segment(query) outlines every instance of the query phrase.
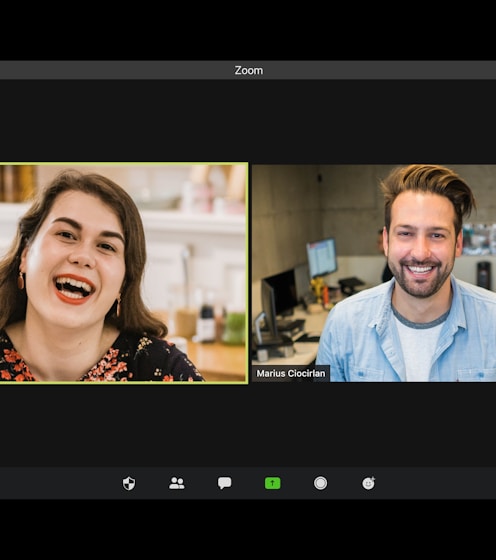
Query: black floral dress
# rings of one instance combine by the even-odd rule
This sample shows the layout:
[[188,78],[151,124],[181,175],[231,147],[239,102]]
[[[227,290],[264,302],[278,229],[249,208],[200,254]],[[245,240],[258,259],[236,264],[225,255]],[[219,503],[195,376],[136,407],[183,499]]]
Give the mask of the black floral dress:
[[[82,382],[141,382],[148,381],[169,382],[180,381],[189,382],[205,380],[188,357],[171,342],[152,336],[121,333],[99,362],[78,380]],[[0,381],[9,382],[38,381],[20,355],[15,349],[8,335],[4,330],[0,330]]]

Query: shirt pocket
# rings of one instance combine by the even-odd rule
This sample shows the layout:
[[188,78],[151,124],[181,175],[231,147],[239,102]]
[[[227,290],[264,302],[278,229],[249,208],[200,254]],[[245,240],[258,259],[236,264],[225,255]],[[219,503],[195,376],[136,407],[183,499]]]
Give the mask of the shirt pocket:
[[386,374],[384,370],[376,369],[368,367],[352,366],[350,369],[350,382],[371,382],[394,381],[398,381],[398,378],[394,375]]
[[457,381],[464,382],[496,382],[496,368],[489,368],[485,369],[479,368],[472,368],[468,369],[461,369],[457,371]]

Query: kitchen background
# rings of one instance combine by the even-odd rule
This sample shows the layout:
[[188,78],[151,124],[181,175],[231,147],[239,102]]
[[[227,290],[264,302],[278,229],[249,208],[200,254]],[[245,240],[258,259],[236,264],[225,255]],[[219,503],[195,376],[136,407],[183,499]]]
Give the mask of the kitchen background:
[[132,196],[141,212],[147,241],[147,265],[143,287],[145,300],[152,309],[166,313],[181,304],[199,307],[206,299],[213,302],[217,315],[228,309],[245,313],[246,305],[246,206],[247,164],[243,163],[149,163],[103,163],[9,164],[0,164],[0,253],[9,246],[15,231],[18,219],[28,206],[30,197],[50,181],[62,169],[71,168],[105,175],[126,189]]

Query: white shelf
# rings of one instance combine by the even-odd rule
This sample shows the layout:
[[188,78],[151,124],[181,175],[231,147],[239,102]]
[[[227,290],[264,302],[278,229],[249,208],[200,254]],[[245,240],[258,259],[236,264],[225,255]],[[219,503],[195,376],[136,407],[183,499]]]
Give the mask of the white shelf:
[[[246,235],[246,220],[244,214],[216,214],[188,213],[176,210],[140,210],[145,230],[152,231],[185,233],[183,232],[215,234]],[[26,203],[0,203],[0,224],[16,224],[17,220],[30,206]]]
[[241,214],[226,215],[216,214],[186,213],[181,211],[163,211],[141,210],[145,229],[165,232],[169,231],[178,232],[189,232],[212,233],[244,235],[246,231],[246,224],[245,215]]

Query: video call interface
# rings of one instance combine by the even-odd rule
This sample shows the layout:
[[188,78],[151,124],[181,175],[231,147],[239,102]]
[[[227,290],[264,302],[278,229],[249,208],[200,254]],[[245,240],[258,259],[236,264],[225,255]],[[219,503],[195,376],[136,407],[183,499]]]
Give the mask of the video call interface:
[[[3,153],[0,165],[6,177],[15,168],[37,168],[45,183],[62,167],[97,170],[129,185],[145,221],[147,241],[146,299],[175,330],[176,339],[205,369],[205,383],[0,383],[0,404],[5,424],[0,461],[0,500],[150,500],[335,501],[496,499],[496,454],[491,444],[496,385],[477,383],[331,382],[329,365],[315,364],[326,317],[339,302],[380,283],[385,261],[377,236],[384,223],[383,201],[377,183],[394,167],[417,163],[445,165],[461,173],[481,204],[463,226],[464,245],[453,271],[460,279],[490,290],[496,289],[496,155],[487,137],[494,130],[496,85],[490,63],[474,66],[412,65],[410,61],[367,61],[347,67],[342,64],[264,61],[204,61],[186,68],[187,80],[166,66],[130,64],[128,75],[113,71],[111,61],[95,67],[72,65],[72,79],[66,79],[66,63],[15,67],[0,62],[1,97],[9,110],[2,115]],[[10,193],[0,205],[4,218],[0,236],[1,250],[6,251],[26,201]],[[172,311],[191,297],[197,304],[191,333]],[[196,319],[222,318],[208,335]],[[207,202],[204,189],[191,187],[198,175],[210,189]],[[204,291],[184,291],[192,275]],[[496,371],[496,342],[488,340],[485,352],[493,352]],[[30,89],[30,105],[23,103],[25,89]],[[166,197],[164,184],[175,184]],[[205,309],[210,297],[215,306]]]

